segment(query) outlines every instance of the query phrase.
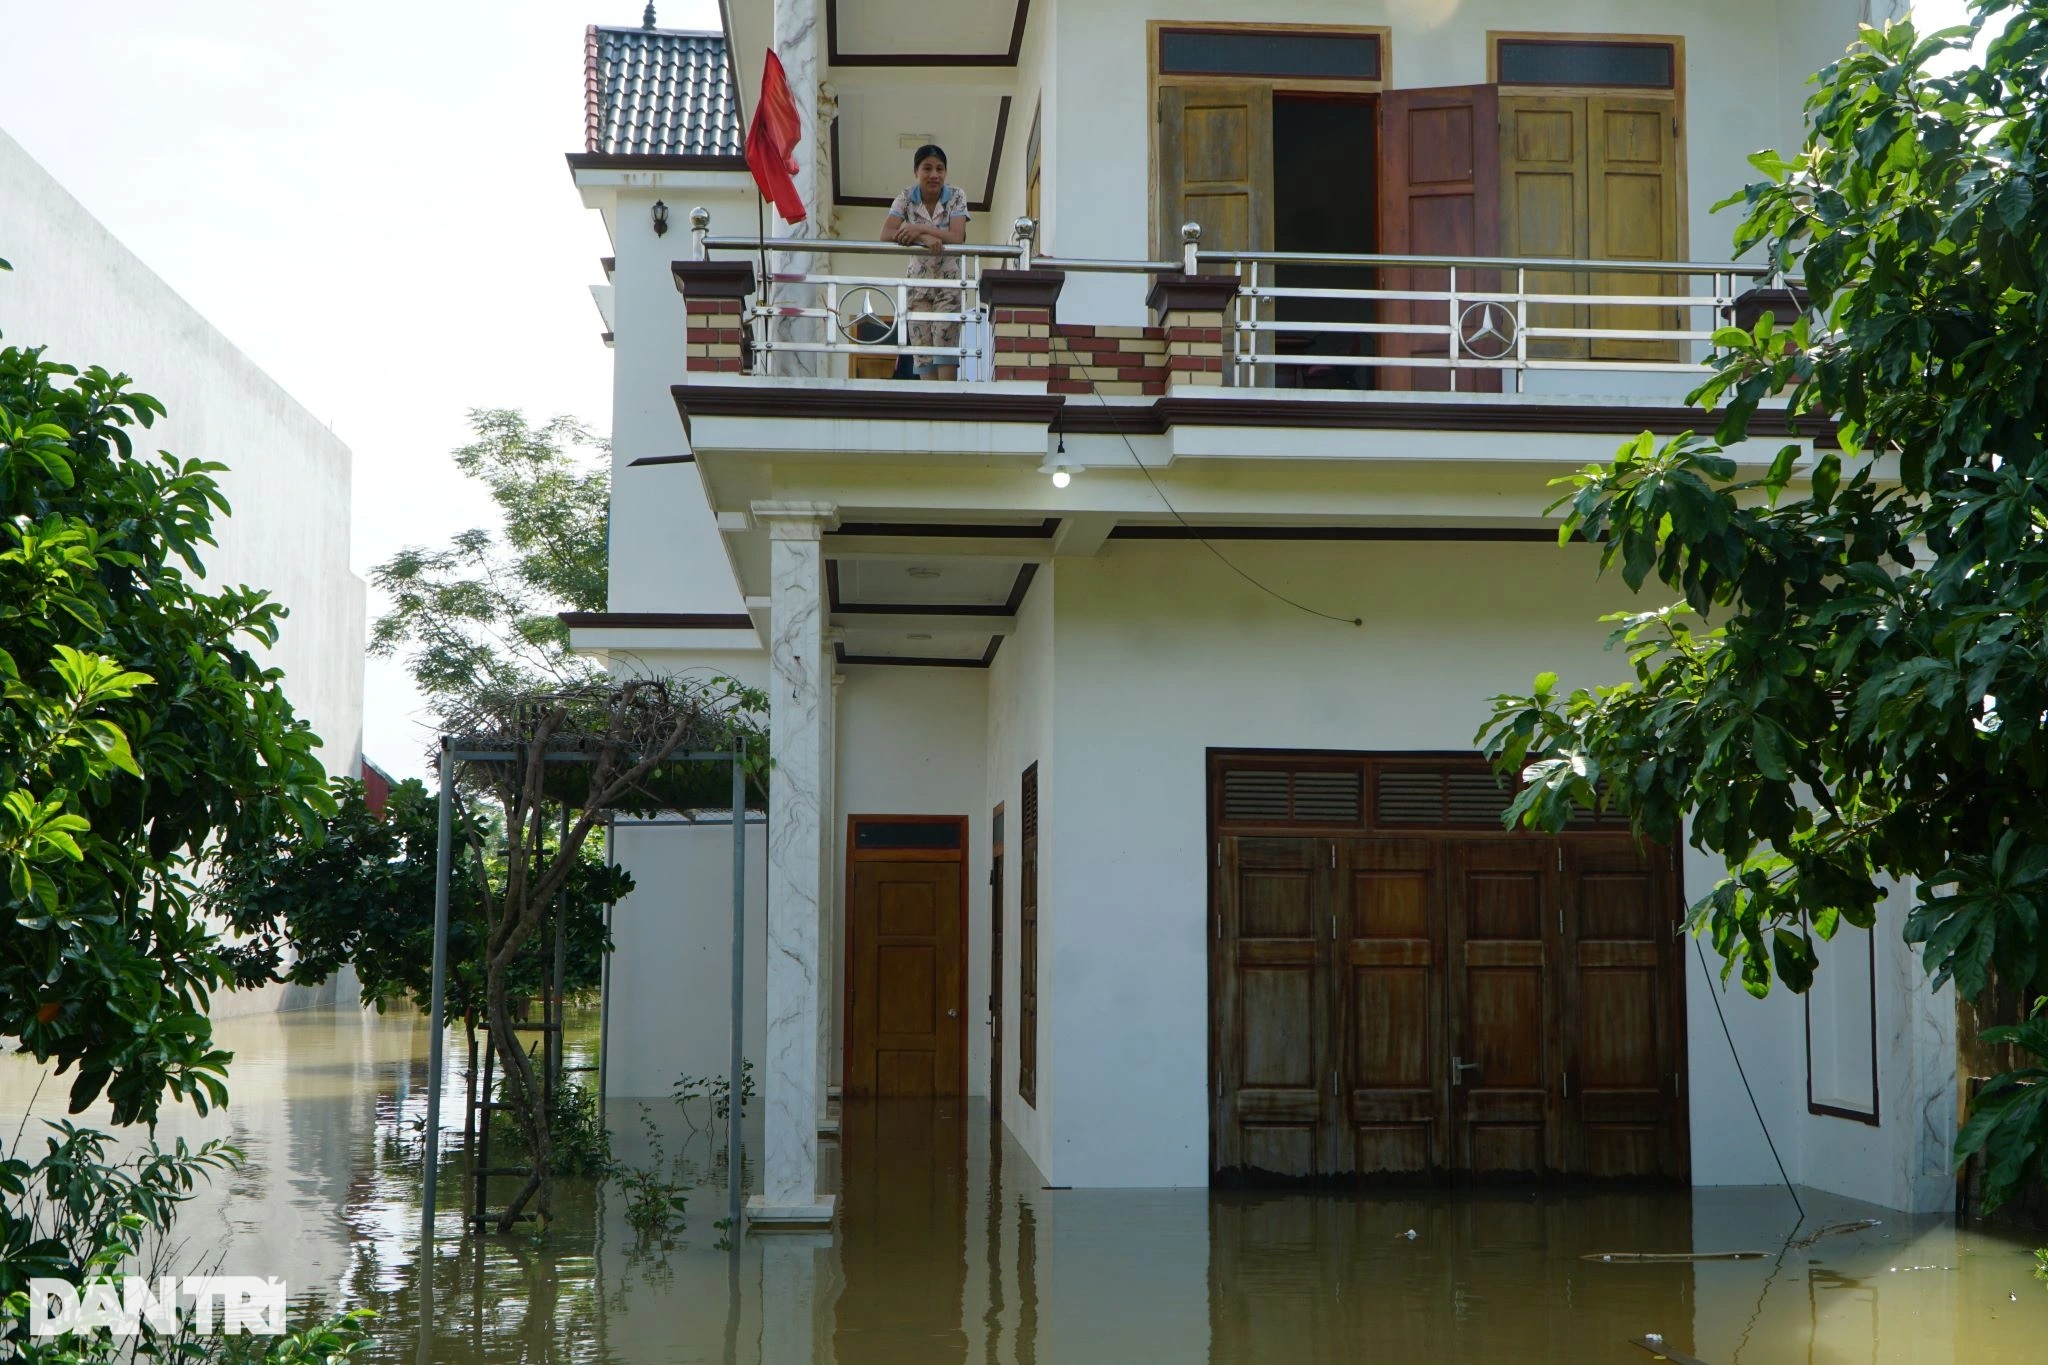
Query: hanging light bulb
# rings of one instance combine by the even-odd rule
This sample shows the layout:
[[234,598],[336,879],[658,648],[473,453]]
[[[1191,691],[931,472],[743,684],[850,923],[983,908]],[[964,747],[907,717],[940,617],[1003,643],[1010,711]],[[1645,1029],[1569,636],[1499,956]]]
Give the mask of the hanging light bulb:
[[1069,470],[1063,465],[1055,468],[1051,476],[1052,483],[1055,488],[1062,489],[1068,487],[1071,482],[1072,476]]

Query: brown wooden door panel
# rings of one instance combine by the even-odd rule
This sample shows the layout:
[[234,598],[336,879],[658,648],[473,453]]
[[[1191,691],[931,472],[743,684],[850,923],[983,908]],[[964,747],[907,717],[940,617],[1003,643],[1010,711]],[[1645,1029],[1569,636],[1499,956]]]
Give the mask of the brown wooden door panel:
[[[1499,104],[1496,86],[1477,86],[1388,91],[1381,95],[1380,250],[1388,254],[1490,256],[1499,254]],[[1388,320],[1444,329],[1441,336],[1391,332],[1381,338],[1382,354],[1441,359],[1449,357],[1451,327],[1472,328],[1437,301],[1388,301],[1382,315]],[[1448,369],[1387,366],[1380,371],[1379,387],[1390,390],[1446,391],[1453,387]],[[1451,283],[1448,270],[1390,270],[1383,273],[1383,289],[1446,291]],[[1466,391],[1500,391],[1500,371],[1477,371],[1460,376],[1457,386]],[[1498,274],[1467,270],[1458,275],[1460,291],[1496,289]]]
[[1295,1177],[1683,1178],[1689,1162],[1683,1073],[1683,960],[1675,866],[1668,848],[1645,849],[1627,836],[1594,831],[1555,838],[1442,830],[1372,836],[1229,834],[1218,838],[1211,960],[1214,1169]]
[[1683,944],[1677,933],[1678,910],[1668,849],[1644,848],[1625,838],[1570,841],[1563,848],[1571,933],[1564,1036],[1572,1082],[1564,1108],[1569,1169],[1575,1174],[1618,1178],[1673,1177],[1684,1174],[1686,1141],[1679,1075],[1678,1037]]
[[[1615,96],[1594,96],[1587,98],[1588,159],[1591,208],[1588,218],[1589,254],[1596,260],[1670,261],[1681,258],[1674,107],[1667,101]],[[1680,325],[1680,311],[1629,305],[1593,305],[1590,318],[1595,329],[1632,330],[1676,330]],[[1596,271],[1590,280],[1592,293],[1651,296],[1682,293],[1677,277]],[[1599,339],[1590,346],[1594,359],[1672,362],[1679,359],[1678,343],[1635,339]]]
[[[1516,96],[1502,99],[1502,247],[1507,256],[1579,260],[1587,256],[1588,159],[1585,99],[1565,96]],[[1528,305],[1527,322],[1531,328],[1581,331],[1587,326],[1588,312],[1583,306],[1551,303]],[[1531,359],[1586,359],[1591,352],[1585,337],[1532,337],[1527,344]],[[1567,271],[1530,271],[1524,276],[1528,293],[1583,294],[1587,287],[1584,275]]]
[[1326,1175],[1325,1087],[1329,1003],[1327,937],[1329,880],[1318,850],[1328,846],[1316,840],[1247,838],[1224,841],[1215,920],[1215,1033],[1212,1039],[1218,1084],[1214,1152],[1218,1169],[1294,1177]]
[[849,994],[849,1051],[845,1090],[848,1095],[905,1098],[958,1095],[963,1051],[963,983],[960,967],[962,932],[958,863],[933,861],[903,862],[855,861],[849,907],[851,974]]
[[1554,844],[1549,840],[1462,841],[1448,846],[1447,939],[1452,1084],[1449,1108],[1457,1166],[1476,1172],[1536,1176],[1562,1168],[1562,1143],[1555,1112],[1562,1079],[1554,1043],[1556,999],[1553,967],[1558,915]]
[[1246,85],[1190,86],[1161,87],[1158,140],[1160,196],[1156,223],[1162,258],[1177,259],[1181,251],[1180,226],[1191,221],[1201,224],[1205,250],[1260,251],[1272,249],[1274,226],[1272,174],[1273,100],[1271,88]]
[[1331,1168],[1367,1176],[1435,1173],[1446,1167],[1442,946],[1442,885],[1438,849],[1424,840],[1351,840],[1339,846],[1340,893],[1334,915],[1341,972],[1336,983],[1339,1095],[1331,1152]]

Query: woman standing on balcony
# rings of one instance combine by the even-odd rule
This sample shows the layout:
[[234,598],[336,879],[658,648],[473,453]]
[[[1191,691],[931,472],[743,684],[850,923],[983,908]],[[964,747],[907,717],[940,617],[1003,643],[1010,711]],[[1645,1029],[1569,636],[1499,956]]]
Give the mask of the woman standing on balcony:
[[[963,244],[970,215],[964,192],[946,182],[947,158],[942,148],[928,144],[917,149],[914,159],[916,183],[898,195],[890,208],[880,240],[924,248],[927,254],[912,258],[906,275],[913,280],[960,280],[960,259],[942,254],[945,246]],[[931,353],[960,346],[961,324],[956,321],[915,321],[908,323],[908,343],[916,352],[916,371],[926,379],[951,380],[957,378],[957,358]],[[912,288],[907,295],[911,313],[962,313],[963,296],[959,288]]]

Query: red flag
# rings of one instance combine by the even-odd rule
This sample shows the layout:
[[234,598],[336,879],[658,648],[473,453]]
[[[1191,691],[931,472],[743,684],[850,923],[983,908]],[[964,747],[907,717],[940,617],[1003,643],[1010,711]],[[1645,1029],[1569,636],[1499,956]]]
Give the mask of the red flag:
[[798,167],[795,152],[801,137],[801,119],[782,66],[774,50],[767,51],[761,92],[745,143],[745,158],[761,194],[775,205],[778,213],[789,223],[803,222],[808,214],[793,179]]

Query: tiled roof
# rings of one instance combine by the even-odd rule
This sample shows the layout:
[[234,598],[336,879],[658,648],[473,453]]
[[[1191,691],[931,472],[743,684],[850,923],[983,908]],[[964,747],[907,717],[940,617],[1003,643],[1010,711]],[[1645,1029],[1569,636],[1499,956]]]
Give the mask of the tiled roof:
[[586,152],[605,154],[738,156],[742,150],[738,105],[722,33],[592,26],[586,30]]

